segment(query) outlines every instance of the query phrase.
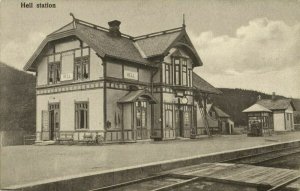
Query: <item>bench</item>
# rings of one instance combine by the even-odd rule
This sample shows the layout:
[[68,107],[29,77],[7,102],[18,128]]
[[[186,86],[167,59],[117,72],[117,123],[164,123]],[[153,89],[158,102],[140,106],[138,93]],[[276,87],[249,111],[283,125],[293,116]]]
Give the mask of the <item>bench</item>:
[[55,139],[59,142],[57,143],[69,142],[73,142],[74,141],[74,137],[73,133],[60,133],[57,139]]
[[96,141],[97,140],[93,139],[93,135],[90,133],[86,133],[83,135],[83,139],[79,140],[79,142],[83,142],[88,144],[91,143],[96,143]]
[[96,143],[99,144],[103,144],[104,142],[104,137],[101,135],[96,135]]
[[34,143],[36,140],[36,135],[24,135],[23,140],[24,145],[26,145],[29,141],[31,144],[35,144]]

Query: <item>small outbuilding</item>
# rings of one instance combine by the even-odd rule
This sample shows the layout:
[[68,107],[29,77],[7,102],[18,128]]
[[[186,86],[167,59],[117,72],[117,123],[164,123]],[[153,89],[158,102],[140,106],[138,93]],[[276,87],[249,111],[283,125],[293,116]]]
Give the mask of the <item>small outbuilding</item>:
[[[213,104],[207,104],[207,120],[210,131],[213,134],[232,134],[234,126],[234,122],[230,119],[230,115],[229,115],[222,110],[218,107]],[[204,129],[204,119],[202,118],[197,118],[197,124]],[[201,112],[199,111],[198,111],[199,113]]]
[[293,113],[295,110],[295,108],[291,100],[291,99],[276,98],[274,92],[272,98],[273,99],[260,99],[253,105],[243,111],[243,112],[248,114],[248,136],[260,136],[269,135],[273,133],[273,132],[292,131],[294,130],[294,118]]

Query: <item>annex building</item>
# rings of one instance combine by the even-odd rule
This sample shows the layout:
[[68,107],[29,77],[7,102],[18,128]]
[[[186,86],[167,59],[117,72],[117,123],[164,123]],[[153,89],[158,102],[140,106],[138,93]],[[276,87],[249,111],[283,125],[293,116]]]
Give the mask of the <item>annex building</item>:
[[275,132],[294,131],[294,117],[293,112],[294,114],[295,109],[294,105],[291,99],[281,98],[277,98],[273,92],[272,99],[261,99],[259,98],[257,102],[248,108],[242,111],[247,114],[248,118],[248,135],[253,136],[260,136],[269,135]]
[[[47,36],[39,46],[25,66],[23,70],[35,72],[37,77],[36,90],[37,106],[36,111],[36,133],[37,141],[57,140],[66,137],[78,142],[89,135],[91,139],[103,138],[106,142],[133,141],[147,139],[164,140],[185,137],[189,138],[197,126],[197,114],[196,109],[197,105],[194,96],[195,92],[202,94],[217,94],[221,92],[193,72],[193,68],[201,66],[202,62],[185,30],[185,24],[181,27],[136,37],[120,33],[120,21],[116,20],[109,22],[109,29],[99,26],[78,19],[73,16],[73,21]],[[197,84],[192,80],[196,78]]]

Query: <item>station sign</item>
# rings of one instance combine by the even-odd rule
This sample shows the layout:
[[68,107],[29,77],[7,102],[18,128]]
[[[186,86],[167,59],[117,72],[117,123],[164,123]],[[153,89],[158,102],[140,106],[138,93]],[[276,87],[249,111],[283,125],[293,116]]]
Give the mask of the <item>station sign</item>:
[[125,70],[124,71],[124,78],[134,80],[138,80],[138,72],[131,71]]
[[73,73],[63,73],[65,74],[61,74],[61,79],[60,80],[62,81],[73,80]]

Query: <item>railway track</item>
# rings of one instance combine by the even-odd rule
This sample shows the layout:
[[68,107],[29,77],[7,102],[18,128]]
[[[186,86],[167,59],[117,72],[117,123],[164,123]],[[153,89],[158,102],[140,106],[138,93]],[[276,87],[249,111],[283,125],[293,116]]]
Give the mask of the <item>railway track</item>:
[[[109,190],[120,191],[138,190],[157,191],[170,191],[188,184],[194,183],[198,180],[202,180],[204,178],[185,175],[168,174],[166,173],[164,174],[156,175],[149,177],[141,179],[131,181],[123,183],[91,190],[88,191],[105,191]],[[246,156],[238,158],[231,160],[222,161],[222,162],[231,163],[245,164],[252,165],[259,164],[264,162],[273,160],[291,155],[300,153],[300,147],[287,148],[258,154]],[[283,187],[292,182],[296,181],[299,177],[294,180],[270,189],[271,190],[277,190]]]
[[268,161],[277,159],[282,157],[286,157],[286,156],[300,153],[300,147],[296,147],[298,148],[293,148],[277,150],[265,153],[258,154],[249,156],[241,157],[236,159],[224,161],[225,162],[237,163],[244,164],[251,164],[253,165],[261,163]]

